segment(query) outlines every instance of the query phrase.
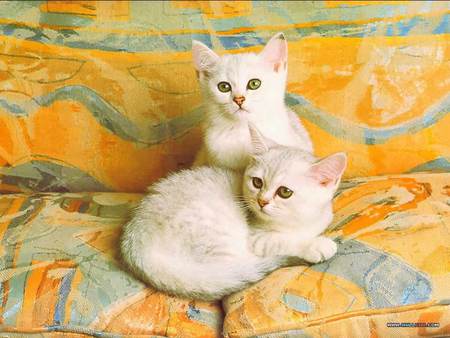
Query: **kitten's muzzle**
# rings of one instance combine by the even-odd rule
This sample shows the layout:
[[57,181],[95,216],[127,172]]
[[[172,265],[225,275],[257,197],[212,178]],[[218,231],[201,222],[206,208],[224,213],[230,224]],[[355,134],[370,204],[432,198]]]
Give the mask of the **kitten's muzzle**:
[[243,96],[237,96],[239,97],[234,97],[233,100],[239,107],[241,107],[245,100],[245,97]]

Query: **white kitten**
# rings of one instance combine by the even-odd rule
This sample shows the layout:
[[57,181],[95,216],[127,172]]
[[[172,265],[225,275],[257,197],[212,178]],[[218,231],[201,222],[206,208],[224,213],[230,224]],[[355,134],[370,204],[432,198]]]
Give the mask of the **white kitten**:
[[252,226],[250,241],[254,253],[259,256],[285,255],[298,256],[310,262],[315,263],[333,256],[336,252],[336,244],[330,239],[317,236],[323,232],[331,222],[333,217],[332,200],[346,166],[346,154],[338,153],[325,158],[318,162],[310,153],[290,147],[280,146],[265,138],[251,127],[250,131],[254,151],[254,155],[245,171],[243,183],[243,190],[244,198],[253,216],[249,221]]
[[268,43],[260,54],[248,53],[219,56],[201,42],[193,41],[193,57],[205,102],[206,118],[203,126],[204,132],[204,143],[193,165],[214,165],[237,170],[245,170],[251,151],[251,145],[248,127],[248,122],[252,123],[263,135],[281,145],[297,147],[312,153],[313,149],[311,141],[307,132],[295,114],[286,106],[284,101],[287,71],[287,43],[283,34],[278,32]]
[[[208,300],[216,300],[259,280],[271,271],[285,264],[288,259],[287,255],[300,257],[314,263],[332,257],[336,251],[336,244],[330,239],[318,236],[329,224],[332,218],[331,201],[345,165],[345,155],[337,154],[314,164],[315,160],[309,153],[292,147],[278,146],[269,149],[267,144],[257,132],[252,132],[256,155],[243,176],[236,171],[215,167],[201,167],[176,173],[151,186],[150,193],[143,199],[132,220],[125,226],[121,241],[121,249],[123,258],[132,271],[144,281],[158,289],[178,296]],[[247,218],[247,207],[251,210],[252,216],[250,225]],[[247,206],[243,205],[242,199],[246,201]]]

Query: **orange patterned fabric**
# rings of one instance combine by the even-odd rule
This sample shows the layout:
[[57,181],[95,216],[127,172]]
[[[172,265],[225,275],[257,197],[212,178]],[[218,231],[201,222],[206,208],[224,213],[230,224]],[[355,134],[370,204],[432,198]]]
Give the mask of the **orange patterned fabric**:
[[286,101],[304,122],[314,142],[317,155],[322,156],[338,151],[346,151],[349,156],[348,177],[423,171],[446,171],[450,170],[449,59],[449,24],[450,6],[448,2],[386,1],[265,2],[215,1],[10,1],[0,3],[0,191],[144,191],[145,187],[170,171],[189,166],[201,143],[199,125],[203,117],[199,87],[192,64],[191,41],[196,38],[221,53],[259,51],[268,39],[278,31],[285,31],[289,44],[289,71]]
[[[164,337],[199,338],[220,337],[222,329],[227,337],[393,337],[450,336],[450,264],[450,130],[449,3],[444,1],[317,1],[313,2],[219,1],[41,1],[0,1],[0,193],[13,193],[0,196],[0,333],[13,337]],[[258,52],[270,37],[283,30],[289,43],[289,72],[286,101],[303,122],[310,133],[318,156],[346,150],[349,158],[347,177],[335,202],[336,217],[329,234],[339,242],[338,255],[326,263],[278,270],[257,284],[224,300],[225,315],[219,303],[198,302],[170,297],[144,286],[121,267],[116,246],[120,230],[142,195],[112,192],[139,192],[172,170],[189,167],[201,143],[200,124],[203,118],[202,100],[192,62],[191,41],[196,38],[220,53]],[[396,327],[386,323],[439,323],[433,327]],[[434,174],[416,174],[425,170]]]
[[[130,209],[136,206],[142,195],[119,193],[11,194],[0,196],[0,333],[37,334],[52,337],[73,337],[110,335],[114,337],[143,337],[154,336],[198,338],[220,337],[223,328],[228,337],[294,337],[303,335],[307,337],[355,337],[385,337],[396,336],[416,337],[421,334],[450,335],[450,288],[450,174],[416,174],[410,175],[375,177],[345,181],[336,199],[334,221],[327,235],[338,241],[338,254],[329,261],[311,266],[298,266],[277,270],[258,283],[224,300],[225,318],[220,304],[185,300],[168,296],[145,286],[126,271],[120,263],[117,248],[121,227],[128,219]],[[438,323],[440,327],[387,327],[387,323],[406,323]]]

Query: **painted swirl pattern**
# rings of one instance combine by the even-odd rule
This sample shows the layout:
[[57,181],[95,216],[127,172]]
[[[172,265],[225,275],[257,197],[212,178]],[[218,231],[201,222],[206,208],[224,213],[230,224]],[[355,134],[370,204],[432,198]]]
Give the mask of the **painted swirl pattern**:
[[285,32],[289,42],[289,75],[286,101],[304,122],[312,137],[318,156],[344,150],[350,155],[347,177],[426,171],[448,172],[450,168],[449,61],[450,5],[446,2],[366,2],[338,1],[310,2],[207,2],[178,1],[156,2],[123,1],[117,2],[11,1],[0,4],[0,191],[144,191],[145,187],[170,171],[189,166],[201,142],[199,126],[203,116],[197,79],[191,63],[191,40],[198,39],[220,52],[258,51],[271,35],[279,31]]

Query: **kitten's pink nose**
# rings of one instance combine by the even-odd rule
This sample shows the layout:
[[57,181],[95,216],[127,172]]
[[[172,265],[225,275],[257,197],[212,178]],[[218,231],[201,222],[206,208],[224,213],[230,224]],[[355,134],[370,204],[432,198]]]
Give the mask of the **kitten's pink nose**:
[[262,199],[258,198],[257,201],[260,207],[262,208],[266,205],[269,204],[269,201]]
[[234,97],[233,100],[240,108],[241,106],[245,100],[245,97],[241,96],[237,96],[239,97]]

